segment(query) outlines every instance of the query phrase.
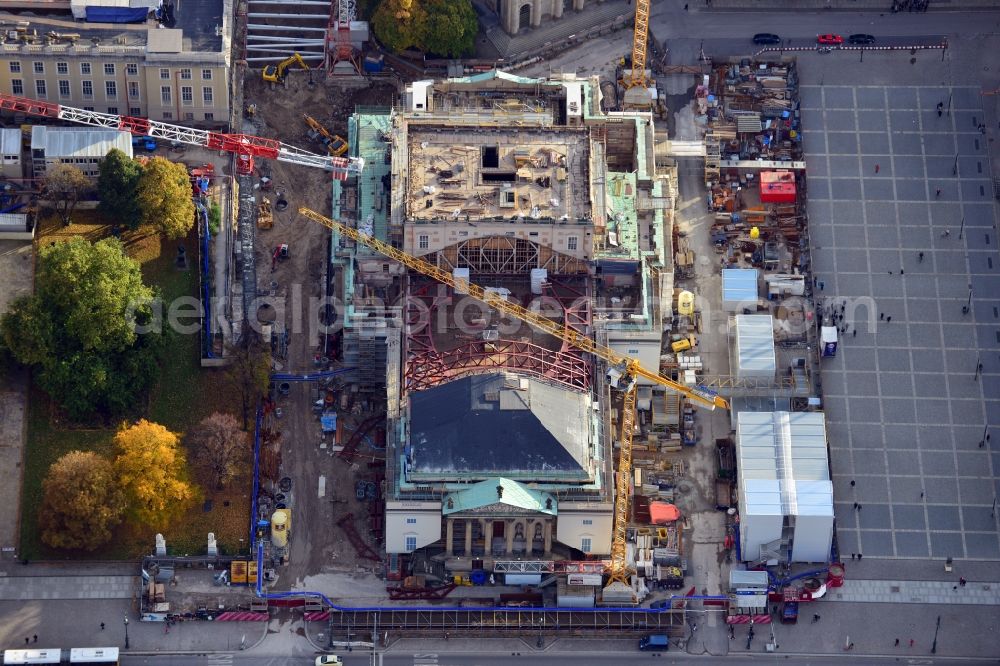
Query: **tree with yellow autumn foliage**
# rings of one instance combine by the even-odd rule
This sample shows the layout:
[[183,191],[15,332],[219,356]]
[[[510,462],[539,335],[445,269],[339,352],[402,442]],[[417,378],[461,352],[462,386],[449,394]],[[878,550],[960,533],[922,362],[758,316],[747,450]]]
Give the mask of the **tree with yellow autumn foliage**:
[[193,504],[197,497],[197,490],[188,482],[187,463],[178,435],[163,426],[143,419],[131,426],[120,430],[115,437],[115,443],[119,453],[113,465],[128,499],[129,512],[138,521],[158,529],[162,528]]

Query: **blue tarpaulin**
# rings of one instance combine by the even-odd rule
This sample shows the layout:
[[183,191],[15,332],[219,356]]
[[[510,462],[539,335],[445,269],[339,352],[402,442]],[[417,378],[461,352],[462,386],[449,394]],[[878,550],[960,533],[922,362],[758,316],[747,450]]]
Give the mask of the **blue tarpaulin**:
[[121,23],[129,23],[144,22],[148,15],[149,9],[145,7],[138,8],[118,7],[86,6],[86,22]]
[[320,419],[323,432],[332,432],[336,431],[337,423],[337,414],[334,412],[326,412],[321,415]]

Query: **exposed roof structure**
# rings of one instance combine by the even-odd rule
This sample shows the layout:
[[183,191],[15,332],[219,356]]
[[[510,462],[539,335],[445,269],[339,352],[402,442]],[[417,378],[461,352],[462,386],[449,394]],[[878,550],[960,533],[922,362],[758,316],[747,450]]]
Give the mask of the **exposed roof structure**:
[[728,310],[735,310],[756,302],[758,298],[758,269],[722,269],[723,307]]
[[121,131],[66,128],[52,128],[44,126],[33,126],[31,138],[31,150],[43,150],[46,158],[104,158],[112,148],[118,148],[131,157],[132,153],[131,133]]
[[774,377],[776,370],[776,358],[772,315],[735,315],[735,343],[736,376],[741,377],[758,377],[763,378]]
[[411,481],[459,479],[482,479],[496,476],[539,481],[582,481],[590,479],[589,462],[592,411],[589,395],[517,375],[490,374],[463,378],[409,395],[409,477]]
[[549,493],[533,490],[513,480],[500,477],[493,477],[462,490],[448,494],[445,498],[443,511],[444,515],[473,510],[497,504],[513,508],[553,515],[557,514],[557,500]]
[[741,494],[746,496],[740,510],[742,515],[780,515],[833,516],[832,484],[830,480],[824,414],[820,412],[740,412],[737,416],[737,464]]

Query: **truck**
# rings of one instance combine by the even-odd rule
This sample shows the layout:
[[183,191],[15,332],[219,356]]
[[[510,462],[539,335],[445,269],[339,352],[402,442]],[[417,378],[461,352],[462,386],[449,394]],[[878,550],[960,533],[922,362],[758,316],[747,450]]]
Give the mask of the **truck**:
[[639,651],[667,651],[669,647],[669,637],[665,634],[651,634],[643,637],[639,640]]

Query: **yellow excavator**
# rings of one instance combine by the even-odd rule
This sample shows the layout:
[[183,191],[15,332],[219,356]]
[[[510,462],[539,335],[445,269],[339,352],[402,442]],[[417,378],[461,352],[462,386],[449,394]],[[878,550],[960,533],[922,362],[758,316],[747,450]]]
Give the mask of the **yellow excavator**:
[[709,390],[685,385],[645,368],[635,359],[621,354],[566,326],[509,301],[499,294],[454,276],[449,272],[309,209],[301,207],[300,214],[376,251],[418,272],[475,298],[501,313],[524,322],[606,362],[607,367],[606,382],[622,394],[622,409],[619,463],[615,475],[615,497],[610,569],[607,589],[613,589],[620,594],[630,591],[629,577],[631,573],[627,561],[627,534],[632,475],[632,442],[636,420],[636,384],[640,377],[680,393],[693,402],[709,409],[721,408],[729,410],[729,402]]
[[315,134],[310,133],[310,138],[321,141],[326,147],[330,155],[337,157],[344,155],[350,149],[347,141],[340,136],[330,133],[319,121],[304,113],[304,119],[308,125]]
[[304,60],[299,53],[295,53],[276,65],[266,65],[263,70],[262,76],[264,81],[274,84],[276,83],[281,84],[285,84],[285,76],[289,67],[296,65],[304,70],[310,70],[309,66]]

